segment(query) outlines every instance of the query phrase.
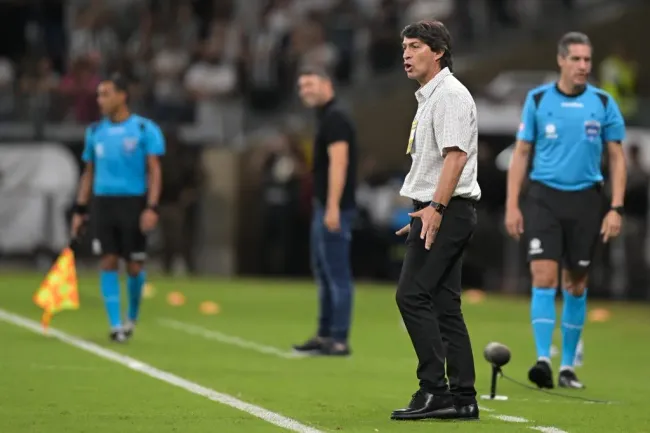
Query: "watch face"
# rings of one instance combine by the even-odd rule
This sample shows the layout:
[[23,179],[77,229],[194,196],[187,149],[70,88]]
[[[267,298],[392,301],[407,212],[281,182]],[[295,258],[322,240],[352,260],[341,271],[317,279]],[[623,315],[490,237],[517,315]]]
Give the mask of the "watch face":
[[439,203],[432,202],[431,205],[437,212],[442,213],[444,209],[444,207]]

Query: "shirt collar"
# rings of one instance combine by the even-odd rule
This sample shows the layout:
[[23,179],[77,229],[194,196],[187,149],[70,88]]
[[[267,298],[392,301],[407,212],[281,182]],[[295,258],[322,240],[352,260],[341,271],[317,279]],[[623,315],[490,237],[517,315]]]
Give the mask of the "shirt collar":
[[336,97],[334,97],[331,99],[323,105],[317,108],[316,112],[318,117],[318,118],[322,118],[323,116],[328,110],[331,106],[335,104],[336,100]]
[[426,84],[418,89],[415,93],[416,98],[420,103],[431,97],[434,91],[441,82],[448,76],[452,74],[448,67],[445,67],[437,74]]

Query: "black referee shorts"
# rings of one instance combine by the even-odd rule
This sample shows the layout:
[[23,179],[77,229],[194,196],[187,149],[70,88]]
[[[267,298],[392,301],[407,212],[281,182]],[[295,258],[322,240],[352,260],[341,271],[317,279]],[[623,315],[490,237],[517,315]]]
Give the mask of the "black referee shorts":
[[598,243],[602,221],[606,209],[605,205],[606,201],[599,185],[581,191],[562,191],[549,187],[538,182],[532,182],[528,192],[524,210],[524,230],[528,248],[528,261],[543,259],[555,260],[569,270],[585,270],[589,267]]
[[144,261],[146,257],[146,250],[147,238],[140,228],[140,217],[146,206],[146,198],[129,196],[96,196],[94,200],[91,215],[94,237],[92,246],[94,254],[103,255],[117,255],[128,261]]

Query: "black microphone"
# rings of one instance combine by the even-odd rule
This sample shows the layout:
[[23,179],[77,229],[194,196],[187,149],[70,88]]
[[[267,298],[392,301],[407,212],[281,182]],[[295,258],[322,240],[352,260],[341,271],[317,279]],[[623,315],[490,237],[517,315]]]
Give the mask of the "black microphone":
[[[490,395],[489,396],[483,396],[483,398],[487,398],[494,400],[496,396],[497,377],[501,372],[501,368],[509,362],[511,357],[511,353],[508,347],[498,342],[491,342],[484,348],[484,357],[492,366],[492,373]],[[500,395],[499,399],[507,399],[507,397],[501,397]]]
[[508,347],[500,343],[496,342],[491,342],[485,347],[484,352],[484,356],[487,361],[495,367],[499,368],[505,365],[509,362],[511,357],[511,353]]

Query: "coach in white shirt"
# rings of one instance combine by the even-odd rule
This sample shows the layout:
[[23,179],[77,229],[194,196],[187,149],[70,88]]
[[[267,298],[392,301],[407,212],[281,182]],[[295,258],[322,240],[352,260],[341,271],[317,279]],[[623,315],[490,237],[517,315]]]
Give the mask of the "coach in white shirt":
[[409,78],[418,81],[420,87],[415,94],[418,104],[406,151],[412,157],[412,165],[400,193],[413,200],[414,211],[411,215],[411,223],[396,233],[408,234],[406,251],[396,296],[396,301],[419,360],[417,371],[420,386],[407,408],[396,410],[392,413],[392,419],[417,419],[430,418],[477,419],[479,415],[474,384],[475,375],[471,343],[461,310],[461,289],[462,255],[474,231],[477,221],[475,205],[482,195],[477,180],[477,116],[475,103],[468,90],[452,75],[451,36],[442,23],[435,21],[424,21],[408,25],[402,32],[405,70]]

